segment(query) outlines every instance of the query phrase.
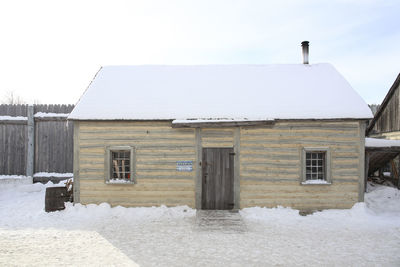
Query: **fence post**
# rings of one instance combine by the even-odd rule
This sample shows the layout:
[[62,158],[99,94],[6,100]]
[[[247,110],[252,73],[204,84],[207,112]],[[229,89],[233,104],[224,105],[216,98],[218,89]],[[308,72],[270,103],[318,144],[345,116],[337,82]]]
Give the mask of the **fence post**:
[[34,106],[30,105],[29,104],[27,113],[28,121],[28,131],[27,129],[28,134],[28,138],[27,157],[26,172],[26,176],[31,177],[33,178],[34,170]]

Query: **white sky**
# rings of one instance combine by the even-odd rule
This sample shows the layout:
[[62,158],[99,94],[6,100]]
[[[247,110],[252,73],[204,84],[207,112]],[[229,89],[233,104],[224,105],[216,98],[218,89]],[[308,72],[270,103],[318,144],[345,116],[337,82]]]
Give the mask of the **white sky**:
[[77,0],[62,1],[50,0],[20,1],[0,1],[0,101],[10,90],[29,102],[38,101],[42,103],[76,103],[100,67],[104,65],[171,64],[229,64],[240,63],[251,64],[298,63],[302,61],[300,43],[304,40],[310,41],[310,63],[328,62],[334,65],[368,103],[380,103],[400,71],[400,1],[349,1],[341,0],[319,1],[258,1],[254,0],[208,1],[171,0],[133,1],[115,0],[111,1]]

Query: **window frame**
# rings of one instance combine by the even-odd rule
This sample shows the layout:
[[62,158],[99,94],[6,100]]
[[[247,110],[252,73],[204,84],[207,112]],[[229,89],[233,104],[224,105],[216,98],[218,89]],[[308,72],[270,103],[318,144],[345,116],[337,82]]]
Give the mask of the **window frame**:
[[[301,171],[302,171],[301,175],[301,179],[300,183],[303,185],[328,185],[332,184],[331,173],[331,152],[329,147],[303,147],[302,151],[301,162],[301,167],[302,165]],[[325,174],[325,178],[324,180],[318,179],[306,179],[306,153],[311,153],[321,153],[321,152],[325,153],[325,165],[324,167],[325,171],[324,176]],[[314,183],[307,181],[318,181]]]
[[[107,148],[106,146],[105,167],[105,171],[104,175],[106,185],[107,184],[112,184],[123,185],[136,184],[136,174],[135,169],[136,171],[135,156],[135,148],[132,146],[108,146]],[[112,173],[112,152],[118,152],[120,151],[129,151],[130,153],[130,179],[125,182],[113,182],[111,181]]]

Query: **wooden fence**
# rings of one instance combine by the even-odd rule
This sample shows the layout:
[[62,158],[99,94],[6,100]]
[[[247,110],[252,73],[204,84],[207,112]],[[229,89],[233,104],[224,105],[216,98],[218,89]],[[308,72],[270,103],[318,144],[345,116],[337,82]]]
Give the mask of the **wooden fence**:
[[44,172],[53,173],[73,173],[73,123],[67,120],[67,116],[73,109],[74,105],[0,105],[0,175],[24,175],[31,176],[35,173]]

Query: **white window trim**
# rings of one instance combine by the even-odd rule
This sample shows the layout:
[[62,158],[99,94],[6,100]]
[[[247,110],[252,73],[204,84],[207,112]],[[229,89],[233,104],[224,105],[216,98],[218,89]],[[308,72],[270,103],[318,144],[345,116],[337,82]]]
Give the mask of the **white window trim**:
[[[108,146],[104,149],[106,150],[105,163],[105,167],[104,169],[105,171],[104,175],[106,184],[115,185],[129,185],[134,184],[136,183],[135,162],[135,148],[131,146]],[[112,167],[111,166],[111,152],[116,151],[121,151],[123,150],[129,150],[130,152],[130,181],[128,181],[114,182],[110,181]]]
[[[303,147],[302,151],[301,160],[301,182],[300,180],[301,185],[330,185],[332,184],[331,173],[331,151],[329,147]],[[306,153],[309,152],[325,152],[325,163],[326,167],[325,180],[317,180],[315,179],[311,180],[307,180],[306,177]]]

